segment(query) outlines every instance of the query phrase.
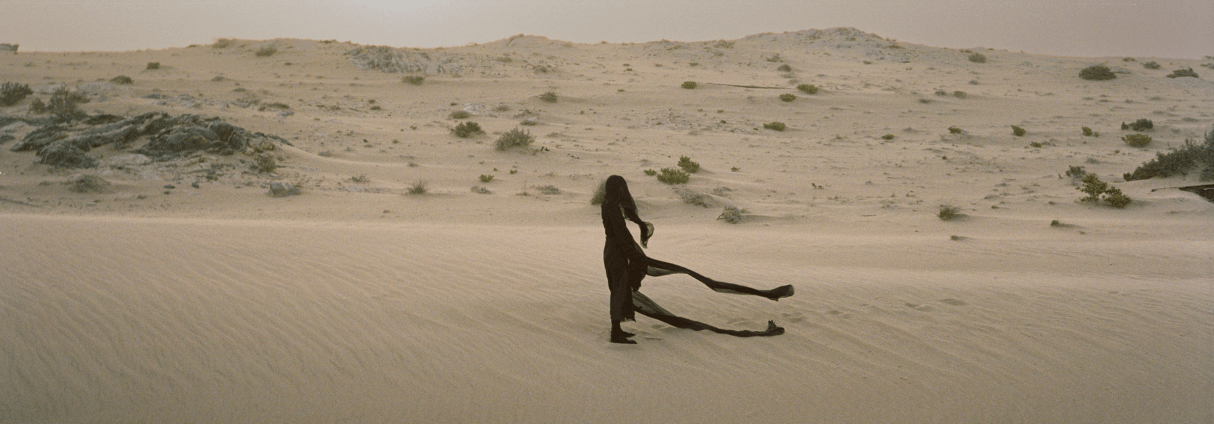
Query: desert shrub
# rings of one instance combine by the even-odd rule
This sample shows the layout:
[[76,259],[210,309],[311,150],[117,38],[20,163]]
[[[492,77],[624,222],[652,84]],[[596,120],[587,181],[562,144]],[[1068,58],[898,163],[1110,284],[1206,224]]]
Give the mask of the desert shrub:
[[987,60],[986,56],[982,55],[981,53],[973,52],[968,57],[968,61],[976,63],[985,63]]
[[88,102],[88,98],[82,94],[76,91],[67,89],[66,87],[60,87],[51,95],[48,101],[47,110],[50,112],[60,116],[68,116],[78,113],[78,105],[84,103]]
[[455,136],[462,138],[468,138],[480,134],[484,134],[484,132],[477,122],[467,121],[456,125],[451,131]]
[[410,75],[402,77],[402,82],[407,83],[414,85],[422,85],[425,79],[425,75]]
[[490,194],[493,192],[488,189],[484,187],[478,186],[472,186],[470,190],[472,193],[479,194]]
[[1139,166],[1131,173],[1123,174],[1125,181],[1130,181],[1175,175],[1185,175],[1195,166],[1199,164],[1205,164],[1200,176],[1202,181],[1214,180],[1214,129],[1210,132],[1206,133],[1204,143],[1196,143],[1191,140],[1186,140],[1184,144],[1178,148],[1172,148],[1167,153],[1157,152],[1156,157]]
[[1122,130],[1144,131],[1148,131],[1153,129],[1153,122],[1150,120],[1145,118],[1141,118],[1137,120],[1128,124],[1124,122],[1120,125]]
[[263,154],[257,156],[255,160],[257,170],[262,173],[270,173],[276,170],[277,166],[277,162],[273,156],[267,154]]
[[881,135],[881,139],[886,140],[892,140],[896,137],[892,134],[886,134],[882,136]]
[[545,195],[556,195],[561,193],[561,190],[559,188],[552,185],[546,185],[544,186],[534,186],[540,194]]
[[454,120],[463,119],[467,119],[472,115],[468,112],[463,110],[456,110],[449,114],[450,119],[456,119]]
[[1023,136],[1026,134],[1026,130],[1023,128],[1015,125],[1011,125],[1012,130],[1014,136]]
[[210,47],[219,49],[231,47],[234,44],[235,40],[228,38],[218,38]]
[[735,206],[725,206],[721,215],[718,216],[717,220],[724,220],[728,223],[735,224],[741,221],[742,217],[742,211]]
[[966,92],[958,90],[957,90],[953,92],[954,97],[961,99],[965,99],[968,95]]
[[1148,145],[1152,140],[1151,136],[1144,134],[1129,134],[1122,137],[1122,140],[1132,147],[1144,147]]
[[69,190],[78,193],[104,193],[109,191],[111,183],[99,176],[93,175],[81,175],[74,178],[70,183]]
[[947,203],[939,206],[937,215],[939,219],[947,221],[960,217],[962,215],[960,212],[961,208]]
[[658,181],[671,185],[678,184],[684,184],[688,182],[690,178],[690,174],[679,169],[675,168],[662,168],[660,172],[656,177]]
[[359,174],[361,175],[353,176],[350,178],[352,182],[359,183],[365,183],[369,182],[369,178],[364,174]]
[[128,76],[123,75],[119,75],[111,79],[110,82],[114,84],[123,85],[128,85],[133,84],[133,79]]
[[1108,80],[1115,79],[1116,75],[1106,66],[1102,65],[1093,65],[1080,70],[1079,77],[1085,80],[1091,80],[1095,81],[1102,80]]
[[39,98],[35,98],[35,99],[31,101],[29,109],[30,113],[38,114],[45,113],[47,109],[47,107],[43,101]]
[[27,84],[21,84],[10,82],[4,82],[0,87],[0,103],[4,106],[10,106],[15,104],[29,95],[33,94],[33,92]]
[[1166,76],[1169,78],[1188,77],[1199,78],[1198,74],[1195,73],[1190,67],[1186,69],[1179,69],[1172,72],[1172,73]]
[[776,69],[783,72],[788,72],[792,71],[792,69],[790,65],[786,64],[782,64]]
[[682,83],[681,87],[685,89],[693,89],[697,88],[698,84],[694,81],[686,81]]
[[149,70],[155,70],[160,69],[160,63],[158,62],[148,62],[146,65],[146,69]]
[[1087,173],[1083,166],[1075,166],[1071,165],[1065,173],[1065,175],[1074,179],[1081,179],[1087,175]]
[[655,176],[657,173],[657,171],[652,169],[647,169],[643,171],[645,175],[650,176]]
[[778,131],[783,131],[786,129],[786,125],[781,122],[771,122],[763,124],[763,128]]
[[1094,174],[1088,174],[1082,179],[1083,185],[1076,189],[1088,195],[1080,200],[1086,202],[1099,202],[1102,200],[1115,207],[1122,208],[1131,203],[1131,199],[1123,194],[1118,188],[1110,186],[1106,183],[1102,181]]
[[411,185],[407,190],[407,194],[414,195],[423,195],[427,193],[429,189],[427,181],[423,180],[418,180]]
[[962,129],[956,126],[951,126],[947,129],[950,133],[951,134],[960,134],[964,132]]
[[479,176],[479,180],[484,183],[488,183],[492,181],[494,178],[494,176],[490,174],[483,174]]
[[817,86],[810,84],[799,84],[796,88],[801,91],[807,94],[815,94],[820,90]]
[[796,96],[792,94],[788,93],[785,93],[778,96],[781,101],[788,102],[794,101],[796,98]]
[[272,45],[267,45],[269,46],[264,46],[259,49],[255,52],[255,56],[260,57],[268,57],[274,55],[277,51],[276,47]]
[[605,195],[605,184],[606,180],[604,178],[598,185],[592,196],[590,201],[591,205],[600,205],[604,201]]
[[504,150],[515,147],[526,147],[535,141],[534,137],[527,131],[519,128],[515,128],[501,135],[496,141],[496,150]]
[[1151,62],[1147,62],[1143,63],[1143,67],[1146,69],[1158,69],[1161,67],[1158,63],[1154,61],[1149,61]]
[[677,164],[678,167],[685,171],[689,173],[697,173],[700,169],[700,165],[698,162],[692,161],[690,157],[686,156],[681,156]]
[[558,94],[554,91],[550,90],[538,96],[543,101],[550,103],[556,103],[558,100]]
[[1094,134],[1092,129],[1089,127],[1085,126],[1081,127],[1082,135],[1087,136],[1091,136]]

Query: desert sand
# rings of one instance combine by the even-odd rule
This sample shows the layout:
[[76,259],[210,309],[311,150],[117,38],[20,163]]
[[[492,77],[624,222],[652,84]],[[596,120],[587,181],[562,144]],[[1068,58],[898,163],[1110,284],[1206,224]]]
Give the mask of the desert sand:
[[[1214,414],[1214,203],[1174,187],[1201,183],[1196,174],[1124,182],[1123,173],[1214,128],[1214,59],[1055,57],[980,48],[963,51],[899,42],[846,27],[702,42],[576,44],[534,36],[442,49],[383,48],[314,40],[220,40],[217,44],[148,51],[0,54],[0,80],[30,85],[35,94],[0,112],[23,120],[0,127],[0,215],[0,422],[915,422],[1209,423]],[[642,291],[674,313],[723,327],[760,330],[772,319],[787,332],[770,338],[742,338],[679,329],[642,317],[624,327],[638,333],[635,347],[608,344],[608,292],[601,259],[603,232],[593,191],[611,173],[627,177],[643,217],[658,228],[647,253],[719,279],[764,288],[793,284],[797,295],[778,301],[714,293],[685,275],[646,279]],[[41,127],[28,106],[61,86],[84,93],[83,113],[128,118],[149,112],[210,117],[282,140],[234,152],[197,152],[160,158],[133,156],[152,136],[86,151],[97,167],[47,166],[34,152],[9,150]],[[1079,165],[1134,199],[1124,209],[1080,200],[1079,181],[1063,173]],[[644,172],[674,166],[683,155],[702,165],[687,184],[668,186]],[[1151,119],[1153,142],[1142,149],[1125,144],[1120,123]],[[529,147],[495,150],[495,139],[518,127],[536,137]],[[1083,81],[1078,71],[1101,62],[1115,71],[1113,81]],[[488,133],[460,139],[451,128],[474,121]],[[110,183],[77,193],[73,182],[86,174]],[[290,183],[300,194],[272,198],[270,183]],[[743,211],[736,224],[717,219],[728,206]],[[960,209],[957,219],[938,218],[942,203]],[[278,167],[263,173],[256,158],[271,156]],[[1166,78],[1187,67],[1201,78]],[[424,180],[427,193],[408,194]]]

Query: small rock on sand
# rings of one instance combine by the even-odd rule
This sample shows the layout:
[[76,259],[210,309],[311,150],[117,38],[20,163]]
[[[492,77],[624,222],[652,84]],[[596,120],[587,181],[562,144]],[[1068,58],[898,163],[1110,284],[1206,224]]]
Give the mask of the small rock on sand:
[[285,197],[295,195],[299,195],[300,191],[289,183],[277,182],[271,182],[269,193],[272,197]]

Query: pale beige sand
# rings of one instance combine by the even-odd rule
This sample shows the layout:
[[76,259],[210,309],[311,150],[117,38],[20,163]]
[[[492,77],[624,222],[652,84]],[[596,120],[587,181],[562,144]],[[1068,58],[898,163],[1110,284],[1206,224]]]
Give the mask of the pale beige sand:
[[[33,153],[0,151],[0,422],[995,422],[1204,423],[1214,419],[1214,204],[1170,187],[1197,182],[1195,176],[1123,182],[1119,175],[1214,125],[1214,83],[1162,77],[1178,67],[1214,74],[1194,60],[1060,58],[982,49],[989,62],[975,65],[961,52],[892,42],[851,30],[758,35],[734,42],[576,45],[532,36],[424,53],[462,66],[460,74],[429,74],[423,86],[402,84],[399,75],[356,69],[343,54],[354,45],[297,40],[241,41],[226,49],[202,47],[140,52],[0,55],[2,78],[36,87],[60,82],[101,93],[85,109],[125,115],[157,110],[218,116],[250,130],[284,136],[295,145],[276,150],[282,167],[270,175],[231,170],[210,182],[199,169],[252,158],[204,156],[144,167],[62,171],[35,164]],[[599,209],[587,201],[599,181],[613,172],[628,177],[644,217],[658,225],[649,253],[720,279],[766,288],[793,283],[798,294],[779,302],[718,294],[681,275],[646,280],[643,291],[675,313],[721,326],[760,330],[770,318],[788,329],[782,337],[747,339],[678,330],[643,317],[627,327],[639,333],[637,346],[609,345]],[[447,134],[457,109],[473,110],[473,120],[499,134],[534,116],[537,152],[497,152],[491,134],[466,141]],[[1125,210],[1084,204],[1064,170],[1081,164],[1135,199]],[[686,188],[710,196],[713,207],[695,206],[641,171],[672,166],[684,154],[704,165]],[[1121,143],[1120,122],[1152,118],[1154,144],[1138,150]],[[100,175],[115,185],[106,193],[73,194],[63,183],[79,173]],[[1129,72],[1107,82],[1082,81],[1077,70],[1099,61]],[[270,180],[296,183],[304,194],[276,200],[265,195]],[[291,105],[291,116],[239,105],[249,96]],[[958,204],[966,217],[944,222],[934,216],[939,203]],[[747,211],[737,226],[715,220],[725,204]],[[130,152],[105,146],[89,153],[104,161]],[[131,87],[92,82],[121,74],[136,79]],[[422,197],[401,194],[423,178],[432,190]],[[793,82],[824,87],[812,97],[790,88]],[[553,86],[561,97],[555,104],[533,98]],[[252,52],[273,42],[280,51],[267,59]],[[704,83],[790,87],[782,90],[737,88]],[[761,129],[770,120],[788,123],[785,133]],[[1098,138],[1078,135],[1082,125],[1102,133]],[[1026,137],[1012,137],[1012,124],[1028,128]],[[24,114],[29,100],[1,112]],[[687,79],[702,83],[695,91],[678,88]],[[1160,61],[1162,70],[1141,69],[1146,60]],[[782,92],[800,96],[789,104],[775,98]],[[161,71],[143,70],[148,61],[162,61]],[[966,90],[965,99],[932,93]],[[163,105],[142,95],[168,95]]]

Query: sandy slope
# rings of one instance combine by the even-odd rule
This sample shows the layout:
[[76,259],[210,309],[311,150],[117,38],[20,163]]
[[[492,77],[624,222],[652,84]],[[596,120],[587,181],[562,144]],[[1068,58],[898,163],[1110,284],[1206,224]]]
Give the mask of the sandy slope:
[[[150,111],[202,114],[291,141],[271,152],[281,166],[271,175],[249,170],[252,155],[199,155],[141,166],[64,170],[36,164],[32,152],[0,152],[0,422],[601,422],[610,420],[698,422],[1211,422],[1214,385],[1214,204],[1171,187],[1197,182],[1195,176],[1125,182],[1119,176],[1171,146],[1200,137],[1214,125],[1214,72],[1193,60],[1049,57],[981,49],[988,63],[971,63],[966,52],[897,43],[850,29],[755,35],[730,42],[577,45],[533,36],[449,49],[405,50],[400,63],[426,67],[422,86],[401,83],[401,74],[360,69],[349,60],[357,45],[299,40],[237,41],[225,49],[206,46],[139,52],[0,55],[0,79],[30,84],[42,99],[59,82],[90,93],[86,111],[130,115]],[[599,181],[613,172],[628,178],[644,217],[659,227],[650,254],[728,281],[767,287],[794,283],[798,295],[780,302],[715,294],[683,276],[648,280],[643,291],[673,311],[717,325],[759,330],[770,318],[788,329],[778,338],[746,339],[676,330],[644,318],[630,327],[640,333],[638,346],[609,345],[598,209],[587,202]],[[1135,199],[1125,210],[1081,203],[1073,181],[1060,174],[1081,165]],[[642,173],[672,165],[685,154],[704,165],[681,193]],[[524,120],[534,120],[535,151],[494,151],[492,141]],[[1121,143],[1120,122],[1152,118],[1154,143],[1140,150]],[[467,110],[490,134],[463,140],[449,134],[454,110]],[[104,193],[73,193],[65,183],[81,173],[101,176],[114,185]],[[1121,72],[1115,81],[1083,82],[1077,70],[1101,61]],[[265,187],[276,180],[301,187],[301,196],[270,198]],[[103,162],[128,154],[143,141],[122,149],[106,146],[88,153]],[[934,216],[941,202],[961,206],[965,218],[944,222]],[[715,220],[727,204],[746,210],[737,226]],[[1190,66],[1206,79],[1163,77],[1172,70]],[[427,195],[403,195],[419,179],[431,185]],[[823,87],[815,96],[793,89],[798,82]],[[121,73],[136,80],[132,86],[104,82]],[[30,99],[0,111],[24,116]],[[534,97],[553,88],[560,96],[555,104]],[[784,133],[761,128],[771,120],[788,123]],[[701,195],[706,208],[683,202],[688,193]],[[0,128],[19,140],[31,127]],[[268,44],[279,50],[268,58],[253,53]],[[1010,124],[1029,129],[1024,138],[1011,135]],[[1091,126],[1101,137],[1080,136],[1081,126]],[[212,164],[225,171],[208,180]]]

